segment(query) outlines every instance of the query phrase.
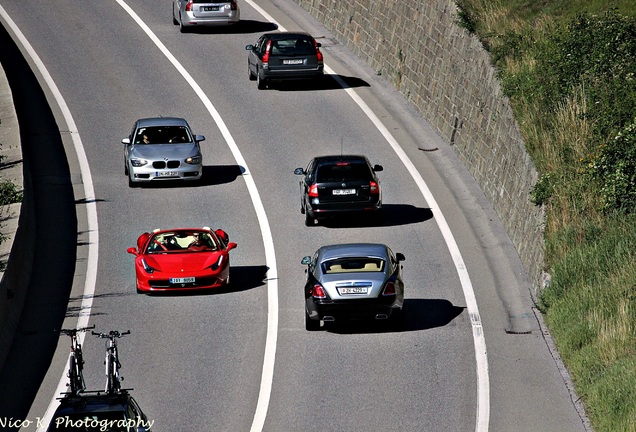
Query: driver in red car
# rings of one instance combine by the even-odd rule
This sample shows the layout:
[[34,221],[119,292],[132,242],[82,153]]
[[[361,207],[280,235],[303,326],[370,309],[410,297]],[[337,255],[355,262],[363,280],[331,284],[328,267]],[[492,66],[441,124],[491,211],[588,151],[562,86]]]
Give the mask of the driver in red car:
[[194,239],[193,240],[188,246],[188,250],[194,251],[198,251],[209,250],[210,248],[205,239],[202,239],[200,233],[193,233],[192,235]]

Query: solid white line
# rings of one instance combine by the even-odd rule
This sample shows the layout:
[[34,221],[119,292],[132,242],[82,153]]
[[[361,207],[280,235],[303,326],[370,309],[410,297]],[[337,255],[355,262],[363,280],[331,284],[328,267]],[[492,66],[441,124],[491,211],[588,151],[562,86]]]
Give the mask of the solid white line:
[[[88,250],[86,275],[79,317],[76,324],[76,328],[86,327],[89,322],[96,282],[99,242],[96,201],[90,169],[80,136],[71,113],[64,99],[45,66],[26,38],[1,5],[0,14],[19,41],[46,83],[62,113],[68,128],[79,163],[83,186],[86,205],[88,229]],[[38,432],[45,430],[57,406],[57,395],[67,390],[65,371],[61,377],[53,397],[42,419]],[[78,336],[78,342],[82,343],[85,335],[81,332]]]
[[461,254],[450,228],[432,193],[419,172],[397,141],[371,109],[353,89],[349,88],[343,80],[330,68],[325,65],[325,71],[331,75],[347,92],[369,118],[391,146],[411,175],[434,215],[435,220],[447,245],[460,280],[471,323],[475,350],[477,381],[477,409],[475,431],[480,432],[486,432],[489,427],[490,403],[488,359],[487,358],[486,343],[481,320],[475,295],[469,275]]
[[242,176],[246,183],[251,200],[256,212],[264,244],[266,264],[268,268],[268,318],[263,367],[257,407],[251,430],[256,431],[262,430],[270,399],[273,377],[278,331],[278,278],[273,238],[266,213],[254,180],[242,155],[229,130],[220,115],[204,92],[193,78],[134,11],[122,0],[115,0],[125,10],[142,29],[190,85],[205,106],[219,128],[233,155],[238,165],[242,166],[245,170]]
[[[475,352],[477,379],[477,407],[475,427],[476,432],[486,432],[489,428],[490,406],[490,391],[488,363],[485,337],[474,291],[470,278],[461,254],[450,228],[432,193],[419,172],[397,141],[382,122],[357,93],[352,89],[329,67],[325,63],[325,72],[331,75],[356,103],[373,123],[393,149],[409,172],[435,216],[435,220],[447,245],[460,280],[471,323]],[[251,0],[243,0],[255,9],[269,21],[277,25],[280,32],[287,30],[271,16]],[[252,432],[256,432],[253,428]]]

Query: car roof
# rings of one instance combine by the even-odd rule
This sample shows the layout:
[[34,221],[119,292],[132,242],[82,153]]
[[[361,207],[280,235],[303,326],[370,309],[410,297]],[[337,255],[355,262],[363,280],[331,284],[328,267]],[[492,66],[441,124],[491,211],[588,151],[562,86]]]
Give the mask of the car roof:
[[367,162],[367,157],[360,155],[326,155],[322,156],[314,157],[314,161],[318,164],[326,164],[342,162],[358,163]]
[[277,32],[265,33],[264,36],[268,37],[268,38],[273,40],[286,39],[290,37],[296,37],[300,36],[314,38],[309,33],[300,31],[296,31],[292,32]]
[[318,254],[319,263],[330,259],[350,257],[376,257],[384,259],[388,259],[388,249],[386,245],[377,243],[350,243],[346,244],[328,245],[320,248]]
[[109,394],[99,392],[95,394],[87,394],[72,396],[67,396],[60,399],[60,405],[56,411],[56,415],[65,414],[75,412],[88,412],[111,411],[116,411],[125,410],[127,406],[133,398],[127,391],[121,391],[118,393]]
[[137,120],[137,127],[142,127],[165,126],[189,126],[186,120],[182,118],[176,117],[153,117],[151,118],[143,118]]

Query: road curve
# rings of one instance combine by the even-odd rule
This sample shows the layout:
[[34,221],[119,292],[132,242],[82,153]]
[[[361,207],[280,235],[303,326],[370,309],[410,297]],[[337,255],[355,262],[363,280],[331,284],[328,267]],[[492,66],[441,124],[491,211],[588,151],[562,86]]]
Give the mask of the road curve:
[[[385,140],[344,93],[335,88],[310,89],[294,87],[258,93],[239,72],[244,70],[244,45],[272,27],[244,4],[244,25],[238,30],[179,36],[165,19],[166,12],[140,0],[132,6],[180,61],[224,115],[260,189],[281,265],[276,279],[280,288],[278,346],[270,404],[263,430],[390,430],[398,424],[400,430],[474,430],[477,389],[471,326],[460,282],[430,208],[396,155],[389,154]],[[261,289],[267,270],[265,246],[258,241],[258,219],[253,209],[230,150],[221,146],[223,131],[212,125],[186,83],[163,65],[157,51],[112,3],[67,15],[70,5],[63,1],[55,11],[41,6],[30,19],[44,24],[42,29],[29,26],[16,8],[5,6],[40,54],[76,117],[94,177],[100,225],[100,259],[91,321],[100,326],[132,328],[124,366],[144,407],[165,429],[179,430],[185,422],[194,430],[247,430],[257,404],[267,330],[266,291]],[[324,50],[339,77],[356,76],[359,94],[392,131],[435,195],[445,197],[438,203],[454,233],[475,287],[477,302],[484,307],[484,331],[492,361],[492,413],[489,430],[509,430],[511,425],[544,425],[546,430],[578,430],[577,417],[532,315],[527,291],[516,257],[505,257],[511,248],[483,198],[445,146],[398,98],[382,100],[381,82],[366,71],[337,44]],[[303,274],[298,259],[326,242],[354,241],[361,238],[380,240],[406,253],[405,274],[409,283],[407,329],[397,334],[375,331],[337,332],[313,335],[304,332],[298,291]],[[123,252],[143,230],[173,224],[203,224],[210,219],[226,228],[240,245],[233,264],[241,289],[223,295],[150,298],[133,294],[130,262]],[[389,218],[385,226],[328,226],[306,231],[297,210],[297,192],[291,171],[320,150],[337,152],[342,142],[388,168],[382,177]],[[127,190],[122,179],[120,138],[127,133],[132,120],[152,112],[172,112],[175,106],[205,136],[206,180],[201,187]],[[508,305],[501,300],[512,297],[523,306],[530,335],[505,335]],[[267,2],[262,4],[287,28],[292,18]],[[97,360],[101,346],[87,339],[85,351]],[[421,153],[420,147],[441,148],[434,156]],[[316,410],[330,413],[328,420],[312,418]],[[104,18],[101,23],[89,20],[94,13]],[[38,412],[40,394],[29,416]],[[400,413],[390,408],[399,400]],[[98,372],[91,384],[99,386]],[[170,393],[170,404],[160,395]]]

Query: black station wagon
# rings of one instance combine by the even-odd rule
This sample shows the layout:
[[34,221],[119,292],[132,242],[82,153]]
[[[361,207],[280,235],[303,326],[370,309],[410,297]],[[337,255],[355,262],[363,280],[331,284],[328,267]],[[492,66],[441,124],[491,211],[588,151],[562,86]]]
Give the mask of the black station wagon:
[[274,32],[262,35],[254,45],[247,45],[245,49],[249,51],[248,58],[248,75],[250,80],[256,80],[258,89],[265,89],[269,80],[309,79],[323,76],[323,55],[319,49],[321,45],[309,34],[302,32]]

